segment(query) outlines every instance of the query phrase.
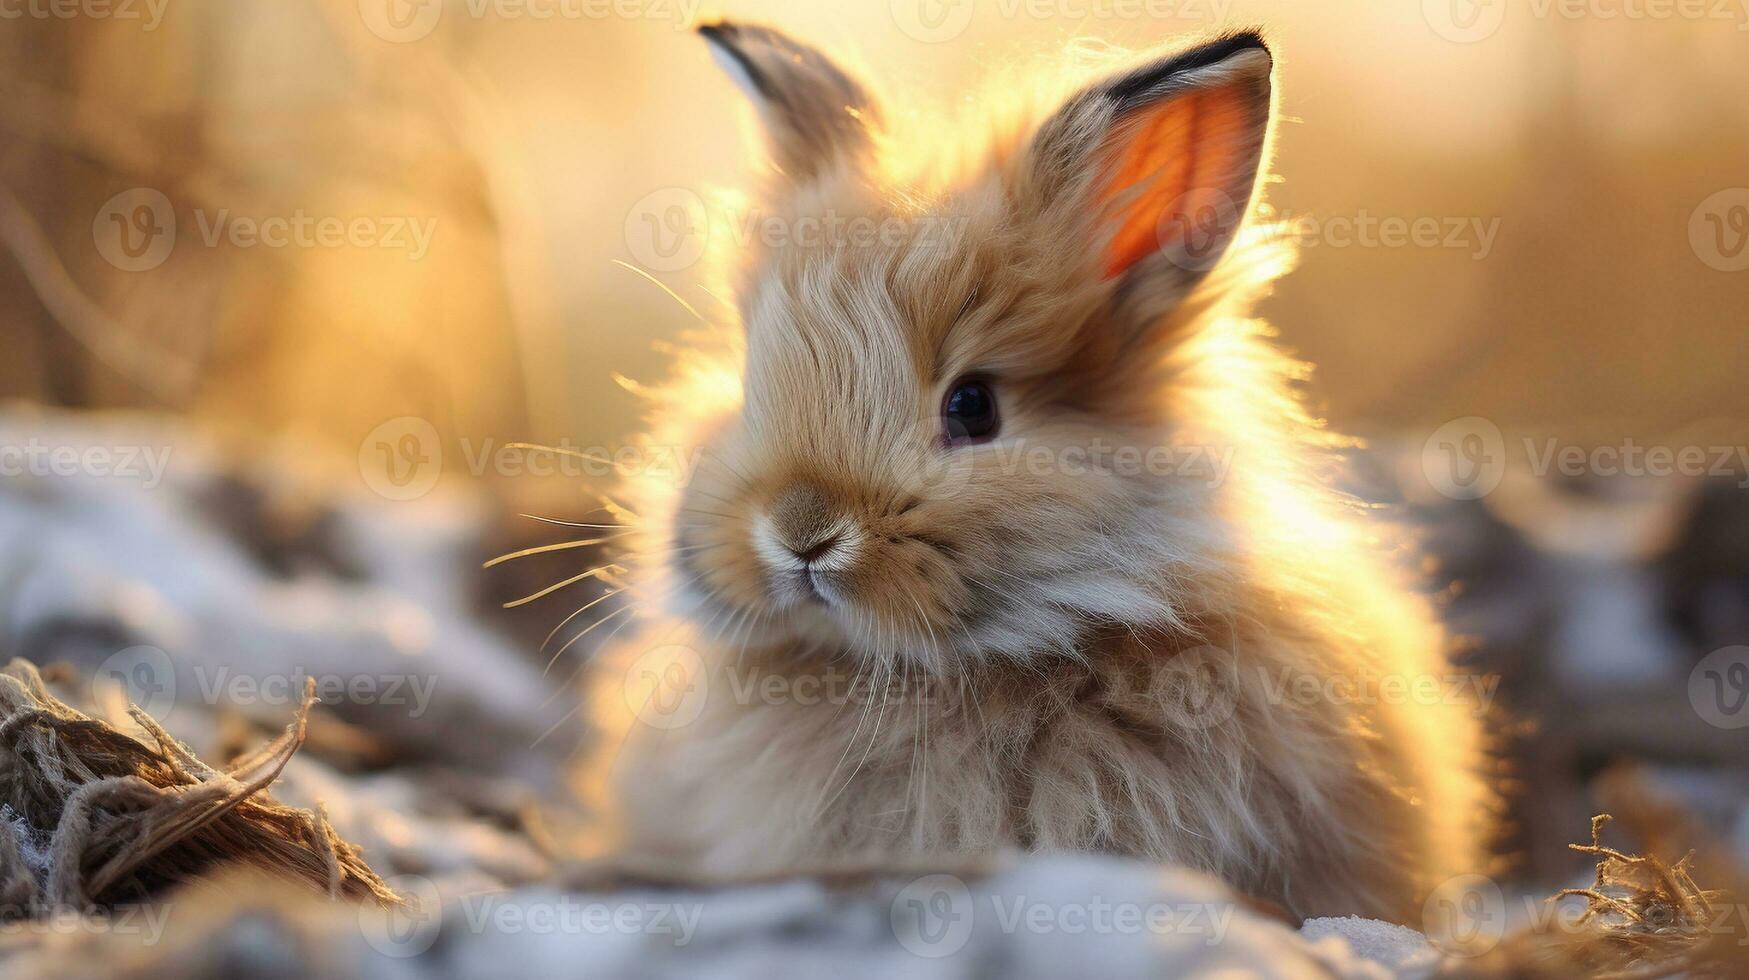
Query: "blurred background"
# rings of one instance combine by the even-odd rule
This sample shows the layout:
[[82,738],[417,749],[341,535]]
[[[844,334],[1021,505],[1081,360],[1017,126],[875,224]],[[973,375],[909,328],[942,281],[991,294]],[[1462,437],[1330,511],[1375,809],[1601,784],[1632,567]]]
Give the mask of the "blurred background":
[[[1432,553],[1426,576],[1478,667],[1503,674],[1501,732],[1533,793],[1514,795],[1515,847],[1549,877],[1572,870],[1563,842],[1582,838],[1594,776],[1624,759],[1645,763],[1714,828],[1749,851],[1749,708],[1749,492],[1743,489],[1749,413],[1749,5],[1412,0],[1307,4],[1266,0],[747,0],[700,10],[692,0],[120,0],[14,6],[0,23],[0,445],[37,448],[6,472],[2,652],[98,664],[120,648],[166,650],[174,673],[206,657],[322,658],[337,671],[414,655],[462,665],[506,655],[533,667],[438,701],[521,747],[575,722],[562,702],[525,711],[528,692],[550,689],[532,652],[578,602],[495,608],[585,566],[571,553],[478,572],[495,553],[572,536],[515,514],[588,521],[606,481],[574,473],[531,474],[517,441],[613,449],[638,425],[639,402],[616,378],[654,378],[692,315],[639,269],[706,314],[723,302],[699,259],[693,202],[754,173],[743,101],[686,27],[708,15],[767,21],[848,56],[896,111],[970,120],[981,79],[1055,62],[1070,43],[1143,48],[1227,26],[1264,24],[1278,52],[1282,123],[1269,213],[1296,225],[1304,260],[1265,308],[1287,346],[1318,366],[1307,395],[1336,428],[1368,438],[1354,486],[1420,525]],[[415,756],[448,754],[430,718],[389,728],[362,708],[349,722]],[[372,767],[359,731],[333,729],[346,768]],[[167,459],[160,478],[119,473],[124,449]],[[60,472],[57,446],[86,454]]]

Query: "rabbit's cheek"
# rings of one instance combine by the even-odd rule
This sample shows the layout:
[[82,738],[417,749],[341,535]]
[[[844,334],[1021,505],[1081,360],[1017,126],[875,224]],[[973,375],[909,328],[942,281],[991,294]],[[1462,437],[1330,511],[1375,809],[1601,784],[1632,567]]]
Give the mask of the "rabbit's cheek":
[[889,632],[929,641],[947,637],[952,631],[958,615],[956,611],[968,602],[964,584],[951,565],[937,552],[915,541],[881,541],[872,547],[847,582],[858,604]]
[[694,533],[673,555],[673,564],[685,586],[707,598],[713,607],[747,608],[759,606],[764,603],[763,569],[741,541],[716,533]]

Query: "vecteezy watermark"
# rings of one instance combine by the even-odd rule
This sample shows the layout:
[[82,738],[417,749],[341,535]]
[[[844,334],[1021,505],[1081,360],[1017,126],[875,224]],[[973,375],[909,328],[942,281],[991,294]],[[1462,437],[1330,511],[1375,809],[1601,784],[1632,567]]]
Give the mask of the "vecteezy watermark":
[[[661,481],[679,489],[689,485],[703,457],[703,448],[659,445],[586,446],[563,440],[552,446],[461,437],[456,444],[466,473],[471,477],[601,479],[612,477],[638,477]],[[437,485],[447,453],[435,425],[417,416],[402,416],[378,424],[360,444],[358,454],[360,474],[369,489],[388,500],[405,501],[421,498]]]
[[1472,416],[1445,423],[1424,441],[1422,453],[1422,471],[1429,484],[1442,494],[1453,499],[1464,500],[1479,499],[1493,492],[1504,478],[1507,462],[1504,438],[1498,426],[1488,419]]
[[1494,248],[1503,222],[1500,217],[1441,215],[1380,215],[1363,208],[1352,214],[1295,215],[1262,202],[1256,208],[1256,222],[1271,226],[1275,237],[1291,242],[1301,249],[1417,249],[1462,251],[1475,261],[1487,260]]
[[170,0],[0,0],[0,21],[29,19],[40,20],[101,20],[138,23],[142,31],[153,31],[160,25]]
[[1422,931],[1436,948],[1448,954],[1460,956],[1479,956],[1495,948],[1507,931],[1507,903],[1502,889],[1489,877],[1479,874],[1465,874],[1444,881],[1430,893],[1424,904]]
[[132,937],[134,944],[150,947],[161,943],[171,910],[171,902],[157,903],[129,903],[83,907],[60,905],[10,904],[0,903],[0,937],[98,936],[103,935]]
[[[829,662],[816,669],[774,669],[734,662],[710,664],[694,647],[667,644],[644,652],[627,666],[623,679],[624,698],[633,715],[646,726],[666,730],[684,728],[700,718],[711,698],[721,698],[738,707],[784,705],[888,712],[903,707],[927,709],[940,718],[968,710],[953,686],[941,684],[924,673],[860,670]],[[1260,665],[1244,668],[1235,652],[1205,644],[1164,655],[1154,689],[1163,691],[1161,724],[1180,731],[1207,731],[1233,718],[1246,691],[1257,708],[1314,707],[1327,704],[1417,706],[1452,705],[1469,708],[1476,716],[1487,715],[1501,680],[1496,676],[1457,671],[1446,673],[1389,672],[1362,667],[1351,672],[1319,673]]]
[[966,218],[946,215],[846,215],[830,209],[818,214],[789,215],[727,205],[712,208],[700,194],[685,187],[662,188],[644,196],[628,211],[623,230],[628,251],[641,267],[655,272],[676,272],[691,267],[704,257],[714,240],[736,250],[758,246],[768,249],[802,248],[889,249],[905,246],[951,249],[965,236]]
[[464,896],[460,901],[461,925],[472,934],[593,936],[622,935],[664,938],[674,948],[690,944],[703,914],[704,904],[642,901],[586,900],[573,895],[559,894],[538,898],[526,895],[487,894]]
[[941,43],[953,40],[963,34],[980,11],[987,11],[1005,21],[1056,19],[1083,25],[1127,21],[1217,23],[1226,23],[1231,0],[890,0],[890,11],[895,24],[906,36],[923,43]]
[[1109,900],[1097,894],[1079,901],[993,892],[985,896],[989,907],[976,900],[967,884],[955,874],[938,873],[919,877],[901,888],[889,904],[889,926],[901,947],[920,957],[936,959],[958,954],[972,938],[980,920],[1003,936],[1028,935],[1105,936],[1162,936],[1198,940],[1211,947],[1222,943],[1236,911],[1234,903]]
[[1029,443],[1023,439],[999,442],[990,447],[998,469],[1005,477],[1023,474],[1030,476],[1062,475],[1072,477],[1099,475],[1168,478],[1197,483],[1214,489],[1226,481],[1234,462],[1236,447],[1230,445],[1164,444],[1147,446],[1110,442],[1102,438],[1096,438],[1084,445],[1049,445]]
[[702,448],[662,445],[584,446],[565,439],[552,446],[535,446],[523,443],[500,443],[490,438],[475,440],[464,437],[458,440],[467,473],[478,478],[490,474],[511,478],[527,476],[595,479],[636,476],[659,480],[678,488],[688,486],[701,461],[703,452]]
[[1688,693],[1691,705],[1698,715],[1709,724],[1722,729],[1738,729],[1749,727],[1749,646],[1732,646],[1716,650],[1696,664],[1690,675]]
[[889,905],[889,925],[901,946],[918,957],[943,958],[959,952],[969,941],[975,926],[975,910],[973,896],[964,881],[952,874],[933,874],[918,878],[901,888]]
[[263,673],[241,672],[227,666],[194,665],[191,669],[195,683],[195,692],[204,704],[246,707],[258,705],[296,707],[301,704],[306,691],[312,691],[319,702],[325,704],[379,705],[404,709],[407,717],[417,720],[427,712],[438,681],[435,675],[310,672],[301,668]]
[[418,875],[400,875],[386,882],[402,902],[385,906],[366,905],[359,908],[359,927],[368,944],[383,955],[400,958],[419,955],[432,947],[444,932],[464,932],[470,935],[605,936],[616,935],[660,938],[676,948],[691,943],[705,910],[703,903],[590,899],[562,893],[474,893],[453,897],[446,916],[442,894],[432,881]]
[[1314,673],[1287,666],[1274,670],[1260,665],[1255,668],[1267,702],[1272,705],[1354,704],[1408,706],[1456,705],[1468,707],[1478,717],[1486,716],[1499,688],[1500,676],[1456,671],[1449,673],[1391,673],[1364,667],[1353,672]]
[[431,948],[437,941],[443,926],[443,902],[441,894],[433,882],[420,875],[405,874],[389,878],[385,883],[400,901],[389,904],[362,903],[358,909],[358,920],[361,933],[371,948],[386,956],[400,958],[416,956]]
[[104,703],[111,694],[121,697],[123,703],[136,705],[153,717],[161,720],[169,717],[177,702],[178,681],[174,663],[165,650],[149,645],[138,645],[123,649],[107,657],[90,676],[93,703]]
[[204,705],[299,707],[307,690],[323,704],[381,705],[405,710],[408,717],[416,719],[426,715],[437,685],[437,676],[406,673],[346,673],[311,671],[297,666],[285,671],[251,672],[225,665],[187,664],[180,675],[170,655],[159,647],[140,645],[123,649],[105,659],[89,676],[93,700],[100,703],[113,693],[161,721],[172,716],[178,705],[193,699]]
[[1691,214],[1688,230],[1690,245],[1696,256],[1709,267],[1721,272],[1741,272],[1749,269],[1749,188],[1730,188],[1713,194],[1701,202]]
[[1168,694],[1164,702],[1165,724],[1182,732],[1204,732],[1224,725],[1236,714],[1241,697],[1237,658],[1229,651],[1210,645],[1203,645],[1176,652],[1161,668],[1161,676],[1157,679]]
[[[1484,874],[1465,874],[1446,880],[1433,890],[1423,907],[1422,931],[1434,947],[1446,955],[1468,958],[1486,955],[1499,945],[1510,930],[1515,934],[1596,936],[1595,923],[1589,904],[1575,896],[1544,899],[1525,894],[1510,902],[1498,883]],[[1669,919],[1655,923],[1664,934],[1725,939],[1740,947],[1749,945],[1749,905],[1711,902],[1703,916],[1680,921],[1674,908],[1664,910]]]
[[[1216,646],[1206,645],[1175,653],[1162,667],[1161,688],[1169,692],[1163,721],[1181,731],[1204,731],[1223,724],[1235,715],[1246,691],[1257,708],[1316,708],[1323,705],[1452,706],[1467,707],[1476,717],[1486,716],[1499,687],[1499,677],[1458,671],[1443,674],[1390,672],[1363,667],[1348,671],[1314,673],[1290,667],[1272,668],[1260,664],[1242,668],[1238,655]],[[1244,683],[1252,671],[1255,683]]]
[[[192,211],[197,242],[205,248],[336,249],[374,249],[405,253],[411,261],[421,261],[429,251],[438,226],[436,217],[312,215],[300,208],[287,215],[238,215],[224,208],[213,211],[198,207]],[[119,193],[105,202],[92,222],[93,241],[100,255],[113,266],[127,272],[151,271],[167,261],[178,244],[179,214],[169,197],[159,190],[143,187]]]
[[443,446],[435,426],[427,420],[413,416],[403,416],[385,421],[374,428],[360,444],[358,458],[361,477],[372,491],[389,500],[406,501],[423,497],[436,486],[443,469]]
[[626,705],[643,725],[664,730],[680,729],[697,721],[712,697],[725,698],[738,707],[787,705],[889,710],[904,706],[939,706],[944,714],[958,710],[958,702],[947,697],[944,688],[921,673],[847,669],[837,663],[826,663],[818,670],[771,670],[757,665],[721,664],[712,667],[693,647],[666,644],[643,652],[628,665],[622,681]]
[[691,725],[702,715],[710,695],[710,673],[701,655],[688,646],[673,644],[653,648],[642,653],[628,666],[623,679],[623,692],[626,705],[643,725],[660,730],[675,730]]
[[[1008,437],[978,448],[977,453],[932,452],[917,456],[897,477],[914,492],[938,499],[952,498],[975,481],[1020,477],[1043,478],[1060,476],[1075,479],[1100,478],[1167,480],[1213,488],[1224,485],[1234,463],[1237,448],[1230,445],[1117,443],[1097,436],[1087,443],[1044,443]],[[922,432],[939,433],[940,419],[932,414],[920,423]]]
[[157,268],[167,260],[175,246],[177,223],[175,209],[167,196],[156,189],[141,187],[122,192],[110,198],[99,210],[93,221],[93,241],[101,257],[118,269],[129,272],[142,272]]
[[[1419,249],[1461,251],[1474,261],[1485,261],[1494,251],[1503,222],[1499,217],[1448,215],[1382,215],[1363,208],[1351,214],[1297,215],[1260,201],[1251,223],[1253,240],[1287,242],[1301,249]],[[1163,210],[1154,230],[1161,252],[1177,267],[1193,271],[1208,271],[1224,256],[1241,223],[1243,209],[1238,201],[1218,187],[1200,187],[1188,191]]]
[[1677,476],[1726,478],[1737,477],[1738,487],[1749,490],[1749,459],[1749,446],[1713,445],[1642,445],[1630,437],[1618,444],[1585,447],[1565,444],[1553,436],[1541,439],[1525,438],[1523,444],[1531,472],[1541,478],[1553,474],[1568,477],[1592,476],[1665,477]]
[[406,253],[410,261],[420,261],[428,252],[437,227],[437,217],[397,216],[315,216],[297,208],[289,215],[239,216],[226,209],[210,212],[197,208],[194,213],[200,240],[209,249],[225,243],[237,248],[306,249],[376,249]]
[[1691,21],[1712,21],[1731,24],[1739,31],[1749,30],[1749,0],[1422,0],[1423,18],[1439,37],[1455,43],[1471,44],[1490,39],[1505,25],[1509,12],[1536,20],[1551,19],[1644,22]]
[[666,188],[649,193],[636,202],[627,214],[623,230],[625,243],[634,259],[649,271],[674,272],[691,267],[704,256],[709,243],[711,221],[709,211],[702,196],[686,188]]
[[[941,718],[967,710],[959,691],[924,672],[858,669],[829,661],[814,669],[773,669],[739,662],[711,663],[693,647],[674,644],[647,649],[627,665],[621,683],[626,706],[643,725],[662,730],[681,729],[697,721],[713,698],[739,707],[776,706],[826,707],[836,711],[892,712],[903,708],[924,709]],[[1239,699],[1239,674],[1233,654],[1214,647],[1198,647],[1174,653],[1162,668],[1161,686],[1168,690],[1162,722],[1181,729],[1204,730],[1223,724],[1234,715]],[[1284,680],[1281,685],[1283,703],[1305,692]],[[1386,682],[1384,697],[1395,696],[1396,687]]]
[[1553,436],[1526,436],[1509,441],[1496,424],[1486,418],[1471,416],[1444,423],[1423,442],[1421,458],[1423,475],[1435,490],[1452,499],[1475,500],[1494,492],[1515,462],[1537,478],[1560,477],[1709,478],[1734,479],[1740,488],[1749,489],[1749,446],[1717,444],[1646,444],[1630,437],[1613,444],[1577,445]]
[[22,444],[0,444],[0,477],[83,477],[137,481],[142,489],[153,490],[161,484],[171,459],[173,447],[137,445],[55,445],[33,436]]
[[434,31],[446,12],[476,20],[593,21],[619,20],[667,23],[679,31],[696,21],[702,0],[463,0],[446,4],[444,0],[358,0],[360,17],[371,33],[384,40],[395,43],[409,43],[423,39]]

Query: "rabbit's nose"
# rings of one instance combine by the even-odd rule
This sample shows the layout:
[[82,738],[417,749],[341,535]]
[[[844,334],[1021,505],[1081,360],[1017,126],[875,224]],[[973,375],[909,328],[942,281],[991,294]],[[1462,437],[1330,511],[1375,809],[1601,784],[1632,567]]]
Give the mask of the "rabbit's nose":
[[805,563],[812,563],[825,557],[839,544],[841,537],[833,507],[824,492],[813,483],[800,482],[787,487],[771,505],[768,514],[772,533],[783,546]]
[[788,545],[791,551],[805,564],[812,564],[825,558],[840,542],[840,538],[835,535],[802,548],[792,545]]

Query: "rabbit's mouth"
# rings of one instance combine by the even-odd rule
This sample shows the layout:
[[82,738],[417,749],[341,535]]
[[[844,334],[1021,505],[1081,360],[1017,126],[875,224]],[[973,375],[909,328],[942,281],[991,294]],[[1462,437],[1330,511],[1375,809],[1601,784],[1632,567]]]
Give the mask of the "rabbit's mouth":
[[799,603],[820,606],[829,606],[835,603],[841,604],[848,599],[831,581],[831,573],[812,568],[806,568],[792,573],[787,577],[794,588],[785,590],[792,593],[799,593]]

